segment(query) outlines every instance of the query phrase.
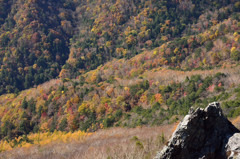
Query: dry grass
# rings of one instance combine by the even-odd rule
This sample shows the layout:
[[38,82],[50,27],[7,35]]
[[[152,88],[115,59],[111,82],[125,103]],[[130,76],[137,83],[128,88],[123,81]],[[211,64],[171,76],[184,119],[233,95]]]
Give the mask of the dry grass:
[[230,120],[234,126],[238,128],[239,130],[240,128],[240,116],[237,117],[237,118]]
[[173,82],[182,82],[187,78],[185,77],[190,77],[194,75],[200,75],[204,78],[208,76],[212,76],[219,72],[223,73],[229,76],[227,78],[229,84],[240,84],[240,80],[239,76],[240,72],[239,66],[231,68],[230,65],[228,68],[227,66],[224,68],[216,68],[212,70],[201,70],[185,71],[187,72],[181,71],[171,70],[163,68],[162,70],[156,71],[155,72],[149,71],[145,72],[144,76],[148,77],[149,80],[157,81],[161,84],[163,85],[167,85]]
[[23,147],[27,148],[38,145],[44,146],[50,143],[67,143],[73,141],[81,141],[86,140],[88,136],[92,135],[92,133],[86,133],[81,131],[69,132],[68,133],[59,131],[55,131],[52,133],[48,132],[42,133],[37,133],[33,134],[31,133],[27,135],[28,140],[31,141],[30,143],[25,141],[23,136],[18,137],[13,140],[7,140],[9,141],[3,140],[1,140],[0,143],[0,152],[11,150],[13,149],[13,146],[16,141],[18,142],[17,148],[18,147]]
[[101,130],[88,137],[85,141],[74,141],[67,143],[53,143],[43,146],[35,146],[28,148],[20,148],[10,151],[4,152],[0,154],[0,159],[51,159],[69,159],[67,158],[76,159],[101,159],[105,158],[118,159],[126,159],[153,158],[156,154],[156,152],[160,150],[164,144],[161,135],[164,134],[166,140],[169,138],[176,124],[169,125],[165,125],[158,127],[143,127],[127,129],[128,128],[113,128],[106,130]]

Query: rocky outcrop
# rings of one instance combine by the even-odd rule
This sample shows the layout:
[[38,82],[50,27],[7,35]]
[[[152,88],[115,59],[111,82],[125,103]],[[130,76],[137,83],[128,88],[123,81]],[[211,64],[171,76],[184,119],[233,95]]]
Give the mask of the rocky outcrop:
[[240,159],[240,133],[236,133],[231,137],[230,137],[226,146],[226,152],[229,159]]
[[239,130],[232,125],[230,121],[224,116],[219,103],[215,102],[208,105],[205,109],[199,108],[194,111],[192,109],[189,113],[178,126],[168,143],[168,145],[164,147],[162,151],[158,153],[155,159],[223,159],[235,157],[240,158],[240,137]]

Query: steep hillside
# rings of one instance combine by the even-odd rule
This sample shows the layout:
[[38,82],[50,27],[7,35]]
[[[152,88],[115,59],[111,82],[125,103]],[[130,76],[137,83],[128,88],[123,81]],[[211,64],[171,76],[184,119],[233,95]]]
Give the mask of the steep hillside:
[[[75,77],[85,71],[91,70],[115,57],[120,58],[130,58],[140,53],[145,49],[152,49],[161,45],[170,40],[176,41],[179,46],[175,51],[171,50],[166,53],[167,60],[173,63],[180,62],[193,52],[196,52],[197,56],[201,53],[201,49],[195,49],[202,43],[208,43],[207,51],[211,50],[213,44],[209,42],[209,38],[202,40],[192,37],[188,41],[177,39],[185,35],[194,35],[208,30],[208,34],[215,34],[210,37],[210,40],[224,33],[232,32],[236,30],[238,26],[239,15],[237,14],[240,5],[236,0],[194,1],[187,0],[181,1],[160,1],[154,0],[144,1],[136,0],[108,1],[104,0],[100,1],[65,0],[57,1],[53,0],[47,1],[35,1],[13,0],[9,1],[1,0],[0,3],[1,8],[0,15],[0,63],[1,67],[0,74],[0,94],[18,92],[42,83],[58,76],[70,76]],[[230,17],[232,19],[231,24],[222,25],[219,31],[208,29],[212,26]],[[228,38],[224,38],[225,43],[229,43]],[[218,60],[220,55],[217,54],[215,58]],[[174,53],[178,56],[172,57]],[[191,45],[189,49],[189,42]]]
[[[180,66],[183,60],[184,60],[195,52],[194,63],[194,67],[199,67],[196,61],[208,59],[206,53],[212,51],[213,46],[223,42],[222,48],[226,44],[232,43],[230,39],[226,36],[238,30],[239,13],[239,3],[227,1],[192,1],[188,0],[180,1],[159,1],[155,0],[145,1],[134,1],[124,0],[122,1],[100,1],[96,4],[94,0],[83,7],[77,7],[78,18],[84,21],[80,24],[78,33],[73,36],[69,58],[63,70],[61,76],[77,75],[82,73],[83,70],[90,70],[107,61],[111,60],[113,57],[118,58],[130,58],[146,50],[151,50],[165,44],[166,48],[162,53],[166,63],[162,62],[162,64],[173,66]],[[210,62],[214,65],[222,59],[230,59],[229,51],[224,51],[224,53],[214,53],[217,55],[212,55],[214,59]],[[215,39],[219,39],[216,43],[210,42]],[[191,62],[186,64],[192,69]],[[82,25],[87,20],[86,26]],[[229,21],[221,22],[229,18]],[[169,41],[173,41],[168,45],[166,45]],[[88,19],[83,18],[87,15]],[[216,27],[213,27],[217,24],[220,24]],[[219,52],[218,50],[213,52]]]
[[[90,132],[100,129],[114,126],[129,127],[133,127],[145,125],[160,125],[164,123],[171,123],[176,121],[186,114],[191,106],[198,106],[203,107],[208,103],[214,101],[222,101],[224,112],[230,117],[236,117],[240,114],[239,99],[240,82],[239,79],[239,65],[232,68],[225,68],[201,71],[189,71],[189,72],[169,70],[162,68],[146,71],[136,77],[124,76],[126,78],[121,78],[114,74],[111,67],[118,62],[113,61],[114,64],[107,64],[98,68],[98,70],[92,71],[85,74],[78,79],[73,80],[67,79],[59,80],[61,79],[54,80],[34,88],[22,92],[18,95],[10,94],[0,96],[1,139],[8,140],[32,132],[36,133],[38,132],[71,131],[79,130]],[[100,77],[101,81],[96,82],[98,71],[107,74]],[[16,147],[21,143],[17,142],[13,142],[13,147]],[[125,62],[125,65],[131,62],[132,59]],[[30,141],[25,138],[26,142]]]
[[74,4],[68,3],[64,1],[56,1],[52,0],[48,1],[36,1],[14,0],[9,1],[0,1],[0,6],[5,9],[0,11],[0,63],[1,67],[0,72],[0,94],[12,92],[16,93],[21,90],[37,85],[58,76],[62,66],[68,58],[69,50],[69,41],[74,30],[72,26],[71,31],[66,29],[67,27],[71,27],[71,21],[75,21],[72,16],[74,8]]
[[236,0],[197,0],[165,1],[151,0],[147,1],[133,0],[89,0],[85,1],[77,0],[45,1],[23,0],[0,1],[0,30],[0,125],[0,151],[5,151],[7,147],[11,149],[40,142],[36,134],[44,134],[42,140],[45,140],[46,135],[52,134],[53,141],[58,136],[78,132],[82,134],[94,132],[98,130],[113,127],[135,128],[141,126],[155,126],[174,123],[186,115],[190,107],[204,107],[209,103],[215,101],[221,102],[224,113],[239,126],[240,104],[240,68],[239,64],[240,58],[240,3]]

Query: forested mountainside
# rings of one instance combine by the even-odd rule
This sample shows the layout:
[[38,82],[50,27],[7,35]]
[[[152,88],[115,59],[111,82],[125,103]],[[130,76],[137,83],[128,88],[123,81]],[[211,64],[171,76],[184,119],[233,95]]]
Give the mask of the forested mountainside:
[[[217,0],[213,1],[205,0],[192,1],[188,0],[178,1],[165,1],[151,0],[147,1],[133,0],[102,0],[98,1],[92,0],[84,1],[80,0],[42,1],[31,0],[27,1],[23,0],[0,0],[1,9],[0,14],[0,63],[1,67],[0,74],[0,94],[7,93],[12,93],[35,86],[58,76],[70,76],[75,77],[85,71],[91,70],[102,64],[115,58],[129,58],[144,51],[145,49],[150,50],[163,44],[171,40],[175,40],[179,45],[177,49],[172,45],[169,51],[165,53],[169,64],[172,60],[175,65],[179,65],[189,54],[189,52],[196,52],[198,56],[202,51],[196,48],[201,44],[206,42],[208,47],[207,51],[211,50],[213,36],[218,36],[227,32],[234,32],[238,26],[236,22],[239,18],[239,3],[235,0]],[[222,25],[218,31],[213,33],[214,30],[208,30],[213,26],[231,17],[234,24]],[[206,31],[213,34],[209,39],[198,39],[194,36],[190,38],[188,37],[192,35],[197,35]],[[178,39],[184,36],[187,37],[183,39]],[[224,44],[228,42],[226,37]],[[191,45],[189,49],[189,42]]]
[[112,127],[135,127],[144,125],[151,126],[175,122],[188,112],[191,106],[203,107],[216,100],[221,102],[225,114],[230,118],[235,118],[240,115],[240,73],[239,69],[240,53],[240,3],[236,0],[175,0],[150,0],[146,1],[134,0],[89,0],[85,1],[77,0],[42,1],[30,0],[0,0],[0,65],[0,117],[1,123],[0,140],[0,151],[8,150],[15,147],[20,147],[26,144],[30,145],[37,142],[31,140],[40,140],[33,133],[59,135],[58,131],[71,132],[77,131],[92,132],[101,129]]

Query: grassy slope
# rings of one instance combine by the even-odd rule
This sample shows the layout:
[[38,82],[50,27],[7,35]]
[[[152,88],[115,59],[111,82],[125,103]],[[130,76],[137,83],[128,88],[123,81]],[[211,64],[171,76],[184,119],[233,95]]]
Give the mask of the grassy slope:
[[[100,159],[109,157],[116,158],[143,158],[141,157],[151,158],[156,155],[156,152],[163,146],[166,141],[170,136],[175,128],[176,128],[176,124],[169,125],[165,125],[158,127],[144,127],[125,129],[127,128],[112,128],[108,130],[102,130],[98,131],[91,135],[86,139],[78,141],[78,140],[66,143],[60,142],[53,142],[50,144],[44,146],[40,146],[36,145],[29,148],[20,148],[10,151],[4,152],[0,154],[0,158],[11,158],[13,159],[34,158],[38,159],[43,158],[48,158],[50,159],[57,158],[61,159],[66,158],[96,159]],[[160,135],[164,134],[164,140]]]
[[[35,144],[27,148],[19,148],[4,152],[0,154],[1,159],[9,158],[14,159],[20,159],[33,158],[38,159],[45,158],[52,159],[57,158],[62,159],[66,158],[77,159],[79,158],[84,159],[101,159],[105,158],[110,157],[114,159],[121,158],[142,158],[144,157],[148,159],[153,158],[156,154],[164,145],[178,125],[178,121],[177,123],[159,126],[157,127],[149,127],[127,128],[113,128],[106,130],[100,130],[92,134],[86,138],[79,140],[75,140],[66,142],[58,141],[54,141],[48,144],[44,145]],[[239,117],[232,121],[236,127],[240,128],[240,122]]]

